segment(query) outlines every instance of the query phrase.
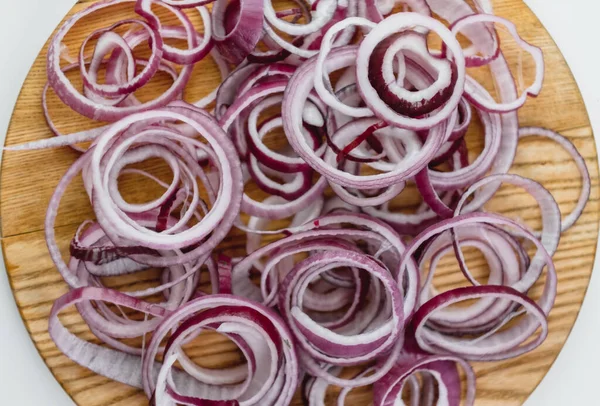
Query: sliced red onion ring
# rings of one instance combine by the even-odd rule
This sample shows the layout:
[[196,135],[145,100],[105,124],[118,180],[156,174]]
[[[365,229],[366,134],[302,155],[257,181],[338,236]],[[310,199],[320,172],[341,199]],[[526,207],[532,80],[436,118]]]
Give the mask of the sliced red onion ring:
[[474,94],[470,82],[465,83],[465,96],[475,105],[487,111],[500,113],[504,112],[513,111],[523,106],[528,96],[536,97],[541,90],[544,76],[544,64],[543,55],[541,49],[530,44],[521,38],[518,34],[516,26],[511,22],[503,18],[497,16],[485,14],[471,15],[459,20],[454,23],[452,29],[454,33],[462,32],[465,26],[478,23],[495,23],[502,24],[513,37],[519,46],[533,57],[536,65],[536,74],[534,82],[526,89],[522,93],[517,99],[509,103],[498,103],[494,101],[487,101]]
[[455,209],[455,215],[461,214],[464,205],[467,200],[477,189],[486,185],[498,181],[522,187],[535,198],[539,205],[542,216],[542,229],[540,239],[550,256],[554,255],[558,246],[561,231],[560,210],[556,201],[550,192],[538,183],[532,180],[518,175],[508,174],[504,175],[491,175],[473,184],[462,196]]
[[[265,20],[263,29],[269,39],[287,52],[296,56],[303,58],[310,58],[319,52],[314,48],[318,47],[320,37],[330,29],[331,24],[346,17],[356,15],[357,3],[350,1],[346,2],[345,7],[336,0],[325,0],[312,3],[311,17],[306,24],[298,24],[294,22],[289,22],[279,18],[274,10],[270,0],[265,2]],[[353,32],[352,30],[346,30],[338,39],[338,45],[345,45],[350,42]],[[292,36],[296,36],[296,40],[289,42],[284,39],[276,30]]]
[[[259,249],[262,245],[262,236],[261,231],[265,230],[271,221],[269,219],[251,216],[248,222],[245,231],[247,232],[246,241],[246,252],[248,255]],[[316,218],[320,215],[323,208],[323,199],[318,199],[308,207],[294,215],[289,227],[296,227]],[[281,204],[285,203],[284,199],[276,196],[270,196],[262,202],[266,204]],[[259,259],[253,263],[253,267],[262,272],[264,269],[264,264]],[[285,263],[291,268],[291,260]]]
[[[312,185],[312,171],[297,172],[293,174],[278,172],[266,167],[261,167],[257,159],[253,155],[249,157],[248,169],[250,175],[259,188],[272,195],[281,197],[288,201],[292,201],[301,197],[311,189]],[[284,179],[285,183],[280,183],[271,179],[268,175],[274,176],[278,176]]]
[[[478,34],[481,38],[487,37],[485,41],[488,42],[486,49],[487,50],[479,49],[474,45],[464,49],[466,64],[467,67],[477,67],[486,66],[499,57],[501,53],[500,40],[495,29],[492,24],[485,24],[483,25],[477,25],[482,28]],[[462,20],[469,19],[473,16],[471,15],[467,15],[454,22],[451,26],[451,31],[457,35],[461,32],[458,30],[468,24],[461,23]],[[442,55],[446,55],[446,48],[444,44],[442,44]],[[457,25],[462,26],[457,29]]]
[[[449,60],[433,56],[428,49],[426,36],[415,31],[409,30],[392,35],[381,41],[374,49],[370,57],[368,77],[380,98],[396,112],[409,117],[422,117],[443,106],[456,91],[453,86],[457,76],[456,68]],[[422,85],[417,86],[410,78],[412,66],[415,62],[425,71],[432,76],[431,84],[426,87]],[[405,88],[406,81],[410,81],[413,87]]]
[[263,10],[265,2],[262,0],[216,0],[213,6],[212,13],[212,19],[214,28],[213,33],[213,39],[221,54],[228,60],[233,63],[238,64],[243,60],[252,52],[262,36],[263,18]]
[[306,24],[292,24],[276,16],[276,14],[271,1],[266,1],[265,3],[264,12],[265,20],[274,27],[281,31],[291,35],[306,35],[314,32],[325,26],[326,23],[332,18],[337,6],[337,0],[325,0],[323,1],[315,2],[316,8],[315,10],[311,12],[312,18],[310,22]]
[[267,218],[273,220],[281,219],[289,217],[299,212],[305,208],[316,199],[321,196],[327,185],[326,179],[321,177],[316,183],[301,196],[295,200],[289,201],[279,204],[269,204],[264,202],[259,202],[250,198],[247,194],[244,194],[242,200],[242,212],[259,217]]
[[[366,61],[356,65],[357,73],[357,84],[365,102],[376,115],[390,124],[405,128],[418,130],[429,129],[447,119],[456,109],[462,95],[462,90],[465,85],[465,62],[461,47],[452,34],[445,26],[435,19],[415,13],[400,13],[388,17],[369,32],[360,45],[356,57],[358,61]],[[369,73],[371,56],[379,43],[394,34],[414,26],[422,26],[432,30],[440,36],[452,54],[456,72],[456,78],[451,96],[441,109],[428,116],[421,118],[413,118],[400,114],[383,102],[369,79]]]
[[[326,380],[319,378],[310,378],[310,382],[307,388],[306,400],[305,403],[316,406],[326,406],[326,395],[329,384]],[[347,387],[341,390],[336,401],[338,406],[343,406],[348,393],[353,388]],[[336,376],[339,376],[342,371],[340,367],[331,366],[329,371]],[[356,376],[356,377],[360,378],[374,371],[374,368],[368,368]]]
[[338,195],[333,197],[326,200],[321,214],[324,215],[338,211],[359,212],[359,208],[342,200]]
[[429,168],[423,168],[415,177],[415,181],[418,189],[423,198],[423,201],[438,215],[443,218],[447,218],[452,217],[454,213],[452,209],[447,206],[445,202],[441,199],[431,183],[428,172]]
[[519,138],[521,139],[529,136],[536,135],[551,139],[557,143],[567,151],[572,157],[580,172],[582,179],[582,185],[581,192],[576,205],[570,213],[564,217],[561,223],[561,232],[568,230],[578,219],[581,215],[590,196],[591,182],[589,172],[585,160],[573,144],[565,137],[548,129],[539,127],[524,127],[519,130]]
[[[276,95],[261,100],[251,111],[248,118],[248,144],[251,151],[261,163],[275,170],[283,172],[292,173],[304,171],[310,168],[303,160],[297,157],[291,157],[271,150],[263,143],[262,139],[266,134],[274,129],[279,128],[283,126],[283,120],[280,118],[276,118],[267,122],[259,129],[258,118],[261,112],[273,106],[279,105],[283,99],[283,95]],[[315,145],[312,149],[317,149]]]
[[[111,223],[108,235],[115,245],[124,238],[122,232],[126,230],[127,241],[131,244],[130,237],[135,236],[143,247],[155,246],[165,250],[170,244],[165,242],[172,239],[179,240],[171,249],[177,246],[193,245],[189,251],[172,256],[157,256],[140,253],[133,256],[136,260],[155,266],[166,266],[188,262],[209,252],[223,239],[237,215],[238,211],[234,206],[240,204],[241,174],[238,166],[231,166],[231,160],[236,160],[232,145],[210,117],[191,106],[180,105],[168,109],[131,116],[128,120],[114,124],[98,141],[98,144],[80,158],[66,173],[51,199],[46,220],[46,234],[49,250],[58,269],[72,286],[78,286],[78,281],[74,279],[63,260],[54,238],[54,226],[58,205],[65,189],[76,174],[94,164],[91,153],[102,150],[121,130],[141,119],[172,119],[184,122],[203,135],[215,148],[215,163],[221,170],[221,193],[227,194],[227,184],[230,183],[232,193],[221,203],[229,205],[229,210],[224,208],[213,210],[215,214],[222,211],[223,215],[218,231],[212,231],[203,228],[211,222],[208,215],[199,224],[175,234],[154,234],[155,243],[151,242],[153,232],[135,223],[127,216],[123,217],[118,214],[120,209],[112,207],[108,213],[102,210],[110,200],[109,196],[113,191],[101,198],[95,193],[94,204],[100,224]],[[204,149],[205,145],[186,137],[162,131],[163,135],[168,134],[182,142]],[[199,232],[209,237],[182,238],[181,237],[191,233]],[[93,185],[95,190],[100,174],[91,170],[91,177],[95,177]],[[174,230],[184,223],[180,220],[170,229]],[[193,242],[199,239],[204,241],[197,247]],[[146,131],[137,136],[152,135]],[[120,149],[127,148],[126,143],[122,143]],[[103,154],[99,153],[96,159],[100,159]],[[191,207],[188,213],[195,213]],[[219,205],[217,200],[213,209]],[[115,153],[113,146],[110,153]],[[155,126],[154,131],[160,131]],[[111,158],[117,157],[119,152]],[[109,187],[106,183],[102,187]]]
[[469,125],[472,119],[472,110],[470,105],[464,96],[457,107],[459,111],[459,118],[451,136],[450,141],[453,141],[461,138],[465,135]]
[[[316,62],[314,64],[314,88],[323,101],[332,108],[348,116],[355,117],[370,117],[374,115],[373,111],[365,107],[352,107],[342,103],[333,93],[328,78],[329,73],[346,66],[353,66],[356,60],[351,61],[345,66],[334,66],[327,69],[331,64],[328,63],[328,57],[332,51],[334,38],[337,33],[351,26],[362,26],[371,29],[375,27],[374,23],[363,18],[357,17],[351,17],[333,25],[324,36]],[[331,59],[335,58],[332,54]]]
[[[145,22],[137,20],[123,20],[109,27],[95,31],[86,38],[81,45],[79,57],[79,66],[84,86],[95,94],[107,97],[116,97],[130,94],[145,85],[158,70],[162,54],[160,50],[162,42],[158,38],[157,32],[153,31]],[[135,75],[136,63],[132,51],[124,38],[113,32],[115,28],[132,23],[141,26],[149,36],[151,47],[151,56],[144,68],[139,74]],[[116,49],[120,49],[120,54],[124,55],[127,62],[127,82],[112,84],[97,84],[98,71],[105,56]],[[98,37],[90,63],[89,73],[86,67],[84,51],[87,43],[96,37]]]
[[[91,141],[106,130],[106,126],[64,135],[58,130],[50,116],[47,101],[47,95],[50,85],[46,82],[42,95],[42,105],[46,122],[56,138],[34,141],[14,146],[4,147],[8,150],[25,150],[50,148],[62,146],[69,146],[76,151],[81,152],[86,151],[74,144],[81,142]],[[161,63],[157,71],[165,72],[171,76],[175,81],[177,78],[177,72],[168,65]],[[62,68],[63,72],[67,72],[79,68],[79,63],[75,63]],[[130,94],[128,97],[133,105],[141,103],[136,99],[134,94]],[[146,66],[148,62],[143,60],[137,59],[135,64]]]
[[212,48],[211,35],[212,28],[210,18],[210,14],[206,7],[196,7],[202,19],[204,28],[204,34],[202,43],[198,43],[197,39],[198,34],[188,16],[183,11],[173,7],[162,1],[150,0],[136,0],[135,11],[146,19],[152,27],[162,35],[163,27],[160,20],[152,10],[152,4],[156,4],[161,5],[174,14],[182,25],[186,32],[188,47],[185,51],[178,48],[167,44],[163,44],[163,57],[167,60],[182,65],[186,65],[193,64],[203,59]]
[[220,120],[227,109],[237,98],[239,89],[247,80],[249,76],[260,68],[260,65],[256,64],[241,64],[226,77],[219,86],[216,98],[215,117]]

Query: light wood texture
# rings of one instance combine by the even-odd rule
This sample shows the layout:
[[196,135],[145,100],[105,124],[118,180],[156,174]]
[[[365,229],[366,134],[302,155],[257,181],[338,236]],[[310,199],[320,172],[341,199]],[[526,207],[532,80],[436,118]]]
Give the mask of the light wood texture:
[[[546,126],[568,136],[585,157],[592,176],[592,194],[585,211],[576,226],[563,235],[555,260],[559,278],[557,303],[550,316],[550,334],[545,343],[530,354],[503,362],[476,364],[477,380],[477,405],[520,405],[536,387],[560,351],[577,316],[591,273],[598,233],[598,164],[591,127],[578,88],[562,56],[540,22],[520,0],[495,0],[496,13],[515,21],[524,39],[543,48],[546,62],[546,77],[543,93],[536,99],[529,100],[519,114],[522,125]],[[131,406],[148,404],[146,398],[138,391],[96,375],[70,361],[57,350],[47,332],[47,318],[53,301],[68,290],[48,256],[43,233],[43,219],[50,196],[59,179],[78,154],[66,148],[52,150],[4,154],[1,173],[1,221],[2,243],[8,272],[17,303],[28,330],[40,353],[56,378],[79,406],[125,405]],[[532,137],[521,142],[512,171],[542,182],[555,196],[563,213],[569,212],[576,202],[581,184],[576,167],[564,151],[549,141]],[[40,103],[42,89],[46,80],[44,47],[33,65],[16,104],[7,138],[8,145],[50,137],[50,132],[45,124]],[[80,181],[70,187],[63,200],[57,222],[57,237],[64,254],[68,255],[68,244],[78,224],[93,216]],[[534,226],[539,223],[539,214],[533,201],[520,190],[503,188],[487,208],[521,219]],[[214,335],[205,337],[192,351],[195,359],[207,366],[239,362],[240,356],[234,345]],[[219,82],[212,62],[207,60],[200,63],[186,94],[186,99],[195,100]],[[69,132],[94,125],[68,110],[51,94],[50,99],[52,115],[62,131]],[[77,27],[67,40],[68,45],[78,43],[94,26],[107,25],[107,20],[132,14],[127,5]],[[449,262],[440,267],[436,283],[440,287],[456,286],[461,279],[454,263]],[[94,338],[73,309],[64,315],[65,322],[73,331],[90,340]],[[245,242],[241,232],[233,232],[221,248],[240,253]],[[356,390],[350,399],[352,405],[368,404],[369,390]],[[149,192],[131,179],[126,179],[122,190],[132,190],[139,197]],[[478,253],[468,253],[469,265],[479,273],[486,270]],[[508,43],[506,51],[509,59],[516,67],[517,51]],[[159,80],[149,86],[149,93],[156,92],[165,82]],[[476,150],[481,141],[476,136],[469,141]],[[80,3],[74,7],[70,14],[86,6]],[[125,279],[120,285],[131,285],[134,279]],[[300,398],[294,404],[301,405]]]

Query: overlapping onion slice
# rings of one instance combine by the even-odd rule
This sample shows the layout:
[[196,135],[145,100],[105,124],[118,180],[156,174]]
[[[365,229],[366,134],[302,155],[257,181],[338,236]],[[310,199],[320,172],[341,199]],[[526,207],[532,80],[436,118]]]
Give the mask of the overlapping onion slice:
[[[406,250],[409,254],[414,252],[424,241],[445,231],[454,229],[458,235],[463,227],[480,225],[495,226],[510,226],[513,233],[532,242],[537,249],[536,255],[522,275],[510,276],[508,268],[503,271],[502,262],[489,259],[491,271],[489,284],[458,288],[434,295],[429,301],[427,293],[422,298],[423,303],[415,314],[412,321],[415,331],[416,340],[421,348],[429,352],[457,355],[469,360],[497,360],[516,356],[535,348],[541,344],[547,335],[547,324],[546,317],[553,305],[556,293],[556,272],[549,253],[542,242],[521,225],[513,220],[491,213],[471,213],[457,216],[430,227],[412,241]],[[547,268],[544,290],[537,303],[527,296],[526,292],[541,275],[543,266]],[[504,259],[513,254],[509,244],[493,246]],[[450,308],[448,306],[472,299],[481,299],[467,308]],[[492,239],[483,231],[481,236],[473,236],[474,241],[491,243]],[[440,251],[439,246],[433,245],[433,253],[428,258],[439,257]],[[425,281],[424,290],[429,290],[432,277],[430,269],[430,275]],[[541,327],[541,333],[532,340],[528,339]],[[437,329],[437,324],[430,324],[429,319],[441,325],[441,329]],[[503,329],[501,329],[515,318],[516,322]],[[405,258],[403,265],[411,261],[410,257]],[[455,337],[454,332],[458,332],[464,336]],[[468,334],[479,334],[474,339]],[[523,307],[523,311],[518,310],[517,306]],[[434,268],[436,261],[432,259]],[[467,234],[468,238],[474,234]]]
[[[385,225],[366,216],[345,212],[341,212],[316,219],[304,225],[287,229],[294,234],[256,250],[232,268],[232,292],[272,305],[279,303],[279,309],[290,324],[295,337],[307,353],[301,356],[304,365],[311,373],[323,375],[343,386],[367,385],[373,382],[388,371],[402,345],[398,341],[404,325],[404,316],[413,313],[417,275],[414,268],[400,275],[396,271],[404,246],[398,235]],[[338,365],[351,365],[370,361],[382,354],[389,355],[389,360],[371,377],[352,381],[338,380],[314,362],[313,358]],[[261,289],[254,286],[247,277],[258,259],[267,256],[261,267]],[[308,259],[294,266],[293,257],[301,252],[312,253]],[[360,253],[360,242],[368,244],[367,253]],[[343,229],[344,224],[358,226],[362,229]],[[400,291],[394,279],[403,281],[404,288]],[[301,308],[310,309],[307,314]]]
[[[78,173],[83,173],[85,186],[100,226],[118,253],[143,264],[161,267],[192,262],[207,257],[225,236],[235,220],[241,203],[241,170],[233,145],[213,118],[203,111],[184,103],[133,115],[110,126],[97,140],[91,149],[80,157],[64,176],[51,199],[46,218],[46,236],[51,256],[60,272],[72,287],[81,286],[64,262],[55,241],[54,227],[58,206],[67,186]],[[165,191],[159,198],[144,204],[130,204],[123,199],[118,189],[118,177],[128,164],[143,161],[153,157],[163,159],[172,169],[173,179],[170,185],[164,185]],[[206,156],[217,176],[211,181],[207,172],[197,164],[198,155]],[[207,193],[211,208],[201,199],[198,181],[202,183]],[[169,217],[171,212],[180,206],[179,218]],[[198,136],[204,137],[208,144],[200,142]]]
[[[324,62],[324,73],[351,66],[356,62],[357,47],[342,47],[334,50],[326,61],[315,58],[309,60],[297,69],[286,90],[283,101],[284,119],[284,128],[291,146],[310,166],[334,184],[344,187],[362,190],[393,187],[395,193],[387,197],[388,200],[402,190],[398,185],[415,174],[427,164],[451,133],[450,129],[456,119],[455,113],[449,123],[445,122],[432,128],[423,146],[413,133],[391,128],[386,138],[399,137],[408,152],[406,158],[398,157],[399,162],[381,167],[373,166],[386,170],[386,172],[361,176],[339,169],[338,154],[331,148],[327,149],[323,158],[318,156],[302,134],[301,119],[295,112],[303,108],[313,87],[311,79],[315,68],[320,62]],[[337,145],[346,145],[379,121],[375,118],[352,121],[339,128],[331,140]],[[341,192],[340,197],[345,200],[345,194]],[[337,108],[337,103],[334,107],[331,103],[329,108]],[[317,76],[315,83],[320,81]],[[340,108],[341,113],[347,113]],[[329,104],[327,100],[323,99],[325,103]]]
[[[170,405],[181,402],[212,400],[238,400],[240,405],[271,405],[288,404],[296,388],[299,373],[296,355],[289,331],[279,317],[269,309],[243,299],[227,295],[215,295],[198,298],[174,311],[168,311],[158,305],[142,301],[112,290],[92,287],[74,289],[56,301],[51,312],[49,324],[49,333],[59,348],[71,358],[89,369],[119,382],[144,389],[156,405]],[[151,340],[141,354],[133,354],[87,342],[70,333],[62,324],[57,315],[70,305],[77,305],[81,309],[92,301],[101,302],[128,308],[144,313],[153,319],[133,325],[127,325],[104,318],[99,318],[102,330],[114,338],[129,338],[140,337],[149,332],[154,332]],[[247,365],[218,371],[205,369],[195,364],[183,353],[181,346],[198,336],[204,330],[213,330],[225,335],[238,345],[246,357]],[[170,370],[175,361],[179,361],[183,370]],[[158,353],[165,355],[162,365],[154,360]],[[169,333],[169,340],[164,348],[161,343]],[[139,368],[143,359],[143,369]]]
[[[323,37],[334,24],[357,15],[360,2],[355,0],[342,1],[336,0],[329,0],[309,2],[311,9],[306,11],[302,10],[307,4],[303,2],[298,2],[301,10],[298,14],[304,16],[307,21],[303,24],[293,20],[289,21],[284,19],[285,15],[278,14],[273,7],[272,0],[266,0],[264,8],[264,21],[263,28],[265,35],[263,40],[271,50],[259,53],[259,60],[264,60],[265,55],[279,57],[275,60],[282,60],[293,54],[290,62],[312,57],[318,53],[318,49]],[[336,45],[340,46],[347,45],[352,39],[355,30],[349,28],[336,38]],[[285,39],[284,36],[293,37],[291,41]]]
[[[343,386],[372,384],[390,369],[395,357],[387,352],[397,353],[402,346],[402,336],[404,324],[403,306],[401,293],[390,271],[368,256],[351,251],[341,250],[340,251],[316,253],[293,267],[283,281],[279,295],[279,308],[289,325],[299,345],[303,350],[302,359],[306,368],[313,374],[318,375],[327,374],[318,366],[318,362],[324,362],[335,365],[352,365],[377,359],[385,354],[390,359],[371,376],[348,382]],[[361,270],[368,272],[373,288],[369,300],[375,303],[366,303],[362,306],[376,308],[377,316],[367,323],[363,322],[361,315],[341,328],[328,328],[312,319],[303,309],[312,308],[319,310],[338,310],[339,306],[344,304],[343,297],[330,291],[326,296],[313,293],[308,288],[309,284],[317,282],[323,273],[341,268],[342,267],[353,269],[355,273]],[[379,296],[376,292],[380,289],[384,292],[383,306],[378,302]],[[337,378],[330,377],[332,382],[343,382]],[[356,290],[360,299],[361,293],[357,282]]]
[[[297,253],[324,250],[357,250],[359,241],[367,242],[366,254],[380,260],[401,285],[404,298],[403,314],[407,317],[414,312],[417,297],[418,283],[418,273],[414,264],[408,264],[401,274],[398,270],[399,263],[404,254],[405,245],[395,231],[384,223],[366,215],[343,211],[339,211],[321,217],[296,227],[287,229],[288,236],[255,250],[232,268],[232,290],[234,294],[243,296],[256,301],[261,301],[268,305],[275,305],[279,291],[279,282],[292,270],[289,265],[282,269],[278,269],[278,274],[272,273],[281,265],[286,263],[282,260]],[[261,271],[261,287],[254,286],[249,279],[250,273],[256,261],[266,256],[272,257]],[[355,286],[356,282],[351,282],[356,277],[349,275],[337,275],[346,281],[345,286]],[[329,281],[336,280],[335,275],[330,275],[335,278],[327,277]],[[334,283],[340,284],[339,280]]]
[[[104,286],[103,278],[121,276],[146,271],[149,267],[134,261],[125,255],[129,252],[140,252],[140,247],[114,247],[98,224],[89,222],[82,225],[71,244],[71,258],[68,265],[79,286]],[[175,310],[195,296],[199,285],[201,269],[205,266],[209,272],[212,292],[221,292],[217,267],[211,257],[204,257],[194,262],[172,265],[161,270],[158,285],[125,292],[127,295],[138,298],[162,295],[162,301],[158,303],[167,310]],[[143,350],[135,346],[128,345],[118,340],[106,329],[104,319],[124,325],[148,324],[147,320],[142,321],[129,317],[124,312],[114,312],[102,302],[94,303],[85,301],[76,305],[82,317],[90,327],[93,333],[105,343],[121,351],[141,356]],[[141,222],[144,226],[149,224]]]
[[[378,406],[385,406],[404,403],[405,395],[410,395],[410,405],[425,405],[444,404],[457,406],[461,404],[473,405],[475,398],[475,376],[471,367],[467,362],[460,358],[452,356],[427,354],[418,348],[410,332],[407,332],[408,339],[402,352],[398,357],[396,363],[391,370],[373,385],[373,405]],[[306,382],[304,386],[305,397],[310,405],[321,406],[325,405],[326,393],[330,384],[326,379],[310,377]],[[345,387],[340,391],[335,404],[343,406],[352,387]],[[377,368],[369,367],[358,374],[354,373],[354,377],[359,379],[371,375]],[[462,397],[461,382],[458,365],[464,370],[466,391],[464,398]],[[335,375],[348,374],[341,367],[330,367],[329,371]]]
[[[63,39],[74,25],[80,20],[94,14],[100,10],[122,3],[133,3],[135,0],[114,0],[96,3],[71,17],[58,31],[51,41],[48,53],[47,71],[49,84],[64,103],[77,112],[92,119],[103,121],[115,121],[130,114],[165,105],[172,101],[180,94],[187,83],[193,67],[192,63],[202,59],[210,50],[210,25],[206,9],[200,10],[208,31],[204,41],[198,42],[199,36],[185,13],[162,2],[155,2],[175,15],[182,24],[188,43],[188,50],[182,50],[163,43],[163,35],[170,36],[157,17],[148,10],[153,1],[140,1],[135,4],[137,13],[148,20],[135,20],[118,22],[115,26],[91,34],[89,38],[100,36],[95,48],[92,64],[92,73],[96,72],[102,58],[117,48],[119,52],[112,52],[112,59],[110,63],[114,63],[115,77],[126,74],[127,82],[108,83],[104,86],[98,85],[94,77],[86,74],[83,58],[84,47],[87,40],[83,42],[80,54],[80,68],[87,79],[86,86],[95,96],[90,96],[80,93],[69,81],[60,66]],[[119,106],[120,99],[107,103],[98,98],[98,92],[111,96],[127,96],[147,82],[157,72],[162,58],[168,61],[185,64],[170,89],[155,99],[145,103]],[[133,23],[142,26],[149,35],[152,52],[149,62],[141,73],[133,77],[136,64],[132,50],[138,42],[130,43],[111,30],[125,23]]]
[[[268,148],[262,139],[270,132],[283,126],[283,117],[274,115],[259,123],[259,117],[273,107],[281,106],[282,94],[286,87],[287,81],[294,71],[294,67],[282,64],[275,64],[268,67],[247,67],[233,73],[226,82],[226,87],[220,93],[217,99],[217,108],[220,112],[220,124],[233,138],[239,153],[245,161],[244,166],[247,170],[246,182],[251,180],[264,192],[272,196],[279,197],[284,200],[257,201],[245,193],[243,197],[242,212],[259,217],[271,219],[280,219],[292,216],[302,210],[321,196],[326,185],[325,180],[321,178],[313,183],[313,171],[303,160],[285,151],[275,151]],[[307,106],[303,107],[303,135],[311,144],[317,154],[322,154],[323,149],[320,133],[324,123],[322,103],[314,95]],[[242,87],[230,90],[239,92],[235,101],[230,105],[231,96],[227,94],[229,87],[243,82]],[[281,178],[281,182],[272,179]]]
[[[86,301],[76,303],[77,309],[93,333],[104,343],[119,351],[139,356],[143,355],[143,348],[120,341],[119,338],[124,338],[114,334],[115,326],[121,325],[130,328],[138,327],[143,329],[138,336],[151,331],[158,325],[159,319],[147,320],[147,318],[139,320],[126,314],[121,308],[115,313],[108,304],[102,301],[95,302]],[[129,296],[136,298],[147,297],[158,294],[163,296],[163,301],[156,304],[167,310],[174,310],[190,300],[198,287],[201,263],[197,263],[191,270],[189,265],[176,265],[162,269],[159,286],[124,292]],[[89,262],[77,259],[76,256],[72,256],[69,262],[69,268],[78,278],[82,286],[103,287],[102,277],[120,275],[146,270],[147,267],[121,257],[128,267],[121,266],[118,270],[123,273],[115,273],[114,267],[106,267],[105,264],[94,266]],[[101,233],[97,224],[92,224],[79,241],[83,244],[92,243]],[[211,259],[207,263],[214,284],[217,270],[213,263]],[[102,241],[106,237],[101,237],[98,241]]]
[[102,326],[97,326],[97,331],[103,331],[115,338],[136,338],[153,331],[167,312],[164,307],[140,300],[116,291],[95,287],[76,288],[70,291],[55,301],[51,311],[48,323],[48,332],[58,348],[71,359],[83,366],[99,374],[119,382],[142,389],[142,372],[140,366],[142,360],[140,355],[132,354],[116,349],[103,346],[85,341],[69,331],[62,323],[58,315],[62,311],[70,306],[92,301],[105,303],[138,311],[152,318],[145,322],[126,325],[116,321],[105,318],[101,319]]
[[[168,315],[156,329],[145,353],[142,373],[144,390],[157,406],[181,404],[200,404],[204,401],[235,401],[240,405],[282,405],[289,404],[297,386],[299,374],[296,352],[288,329],[278,315],[271,310],[256,303],[230,295],[212,295],[195,299]],[[183,353],[182,346],[206,330],[216,331],[228,337],[240,348],[246,359],[246,366],[217,370],[206,369],[195,364]],[[168,338],[163,354],[163,364],[158,366],[155,360],[160,351],[161,343]],[[172,367],[177,360],[183,370]]]
[[[438,403],[456,406],[461,404],[468,405],[473,405],[475,400],[475,374],[470,365],[461,358],[450,356],[431,355],[419,350],[414,343],[408,342],[406,348],[400,356],[397,363],[391,371],[374,385],[374,405],[379,406],[392,405],[402,401],[403,392],[406,387],[410,388],[411,405],[433,405],[437,394]],[[465,376],[466,393],[463,399],[461,387],[461,378],[458,371],[458,365],[463,369]],[[416,379],[419,374],[421,379]]]

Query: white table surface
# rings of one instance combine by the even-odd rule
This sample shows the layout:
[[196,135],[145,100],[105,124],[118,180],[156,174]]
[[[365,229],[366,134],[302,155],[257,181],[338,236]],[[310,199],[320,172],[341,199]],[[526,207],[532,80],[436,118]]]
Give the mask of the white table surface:
[[[0,0],[0,135],[0,145],[4,145],[4,139],[14,104],[27,73],[36,56],[53,29],[74,3],[74,0]],[[527,406],[590,405],[600,404],[597,396],[598,376],[597,366],[600,361],[600,261],[596,258],[595,269],[583,307],[572,333],[557,360],[545,378],[526,403]],[[6,274],[3,270],[4,262],[0,257],[0,342],[0,404],[22,406],[65,406],[74,404],[53,377],[38,354],[25,329],[16,307]],[[598,49],[600,3],[589,0],[525,0],[538,16],[555,40],[570,66],[582,92],[595,133],[599,135],[596,144],[600,150],[600,56]]]

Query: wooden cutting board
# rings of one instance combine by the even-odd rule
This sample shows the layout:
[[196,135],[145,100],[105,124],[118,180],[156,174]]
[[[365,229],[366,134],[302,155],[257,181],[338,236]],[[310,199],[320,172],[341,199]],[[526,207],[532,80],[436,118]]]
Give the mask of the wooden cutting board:
[[[522,125],[547,126],[569,137],[586,159],[592,178],[592,194],[584,213],[575,226],[563,235],[555,260],[559,278],[557,302],[549,318],[550,332],[546,343],[531,353],[509,361],[477,364],[477,405],[521,405],[545,375],[560,351],[575,321],[587,288],[596,250],[599,210],[598,163],[592,131],[580,93],[567,65],[552,39],[528,7],[519,0],[494,0],[496,13],[514,21],[525,39],[543,49],[546,63],[546,75],[543,93],[536,99],[531,99],[519,113]],[[68,148],[41,151],[4,153],[1,171],[1,222],[2,244],[6,266],[17,304],[27,328],[39,352],[58,381],[79,406],[124,405],[145,405],[148,401],[141,392],[97,375],[75,364],[57,350],[47,332],[47,319],[53,301],[68,290],[50,259],[44,242],[43,221],[49,198],[59,179],[78,155]],[[581,183],[575,164],[561,148],[544,139],[532,138],[521,142],[512,172],[530,177],[544,184],[555,196],[563,213],[570,212],[578,197]],[[46,45],[32,66],[17,102],[7,136],[7,145],[50,137],[42,112],[40,99],[45,81]],[[67,256],[69,241],[79,223],[93,216],[79,180],[69,190],[63,199],[56,227],[58,242]],[[498,211],[535,225],[540,217],[533,201],[520,190],[503,188],[489,206],[490,210]],[[207,336],[191,350],[195,360],[205,366],[212,367],[239,362],[240,356],[234,345],[218,336]],[[185,98],[192,101],[211,90],[219,81],[213,62],[207,59],[196,68]],[[52,93],[49,98],[51,114],[62,132],[70,132],[93,126],[92,122],[68,111]],[[106,26],[109,19],[131,15],[131,5],[124,5],[77,26],[66,43],[78,43],[96,26]],[[64,315],[65,322],[73,331],[90,340],[95,339],[72,309]],[[455,267],[450,264],[440,269],[440,287],[455,285],[460,278]],[[241,253],[245,241],[240,232],[233,232],[222,247]],[[368,404],[369,390],[359,390],[352,393],[347,404],[357,405]],[[149,192],[132,180],[125,179],[123,189],[128,189],[141,198]],[[131,288],[135,282],[140,287],[139,277],[125,278],[118,281],[120,288]],[[148,86],[148,95],[161,90],[166,82],[160,78]],[[471,269],[483,268],[481,257],[474,254],[469,257]],[[508,44],[506,54],[516,67],[516,49]],[[87,6],[83,1],[74,6],[69,15]]]

